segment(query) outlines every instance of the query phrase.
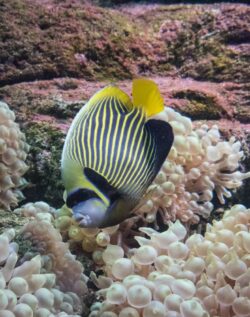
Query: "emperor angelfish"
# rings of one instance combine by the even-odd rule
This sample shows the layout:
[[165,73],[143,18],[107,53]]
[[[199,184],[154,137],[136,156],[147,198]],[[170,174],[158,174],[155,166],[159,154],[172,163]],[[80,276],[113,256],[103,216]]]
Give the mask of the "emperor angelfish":
[[164,109],[163,99],[156,84],[152,80],[142,79],[135,79],[133,83],[132,93],[133,97],[132,102],[128,95],[117,87],[112,85],[105,88],[96,93],[79,112],[74,119],[67,135],[63,149],[61,165],[62,177],[66,191],[66,203],[68,207],[72,208],[74,217],[81,227],[106,227],[115,225],[125,220],[138,203],[148,187],[156,176],[167,156],[173,143],[173,134],[171,126],[166,122],[161,120],[149,118],[159,113]]

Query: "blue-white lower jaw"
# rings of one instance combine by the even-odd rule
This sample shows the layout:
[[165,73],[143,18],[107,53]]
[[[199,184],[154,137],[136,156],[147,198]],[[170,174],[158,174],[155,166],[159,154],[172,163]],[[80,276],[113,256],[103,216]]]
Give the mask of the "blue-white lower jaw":
[[75,220],[79,223],[80,226],[85,228],[88,227],[99,227],[103,221],[105,217],[106,209],[107,209],[103,202],[99,199],[95,198],[91,198],[91,199],[81,202],[76,205],[72,208]]
[[83,214],[78,212],[74,210],[76,208],[73,208],[74,215],[74,219],[79,223],[80,227],[90,227],[94,226],[95,227],[93,224],[92,219],[87,215],[83,215]]

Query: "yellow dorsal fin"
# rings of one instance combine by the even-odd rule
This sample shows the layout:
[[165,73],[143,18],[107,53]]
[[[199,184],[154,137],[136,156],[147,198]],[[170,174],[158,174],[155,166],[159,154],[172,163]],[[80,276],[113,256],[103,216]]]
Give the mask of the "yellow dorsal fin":
[[157,85],[154,81],[144,78],[139,78],[141,79],[137,79],[133,80],[133,86],[132,90],[133,100],[133,104],[135,107],[139,107],[143,108],[146,113],[146,116],[149,117],[154,115],[164,110],[164,101],[160,93],[159,89]]
[[90,100],[89,101],[89,105],[91,106],[96,104],[102,99],[106,97],[116,97],[129,109],[133,108],[132,107],[132,103],[130,97],[123,91],[116,86],[114,85],[110,85],[102,89],[92,96]]

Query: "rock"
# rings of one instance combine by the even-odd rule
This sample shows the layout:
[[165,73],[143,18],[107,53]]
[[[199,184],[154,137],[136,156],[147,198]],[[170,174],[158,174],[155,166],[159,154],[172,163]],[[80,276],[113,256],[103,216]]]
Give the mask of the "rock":
[[136,75],[160,74],[164,76],[174,73],[183,76],[187,76],[197,79],[217,81],[231,81],[244,82],[248,79],[249,69],[249,24],[250,8],[244,4],[188,5],[133,5],[116,6],[111,9],[84,3],[78,0],[58,3],[52,0],[46,1],[11,0],[3,3],[0,12],[0,36],[2,40],[0,44],[0,86],[9,84],[42,79],[51,79],[61,77],[85,78],[90,80],[119,79],[126,79]]

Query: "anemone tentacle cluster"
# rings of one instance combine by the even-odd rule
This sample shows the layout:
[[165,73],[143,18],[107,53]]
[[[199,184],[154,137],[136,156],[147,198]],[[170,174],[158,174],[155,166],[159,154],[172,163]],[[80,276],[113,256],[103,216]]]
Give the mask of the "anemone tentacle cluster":
[[242,185],[243,180],[250,177],[250,172],[244,173],[238,171],[240,161],[243,156],[243,151],[241,151],[241,143],[232,136],[229,141],[223,141],[217,125],[215,125],[210,128],[204,124],[199,127],[194,128],[190,119],[178,113],[170,108],[165,108],[163,112],[156,117],[169,122],[173,129],[174,133],[174,143],[170,152],[158,175],[148,190],[139,207],[136,211],[137,214],[146,214],[146,218],[148,222],[154,222],[158,210],[161,214],[164,222],[171,220],[179,219],[184,222],[197,223],[201,216],[207,219],[214,207],[212,201],[213,195],[215,192],[221,204],[225,204],[225,198],[231,197],[230,190],[238,188]]
[[17,206],[18,200],[23,198],[23,195],[20,189],[27,183],[25,179],[21,176],[27,171],[27,166],[24,161],[25,161],[29,147],[25,140],[25,135],[20,131],[19,126],[15,121],[15,116],[14,112],[10,110],[7,104],[3,102],[0,102],[0,205],[8,209],[12,206]]
[[33,203],[28,203],[14,210],[14,212],[21,215],[26,217],[30,217],[40,221],[41,220],[49,223],[53,223],[54,227],[59,230],[63,237],[69,241],[75,242],[81,244],[83,251],[88,252],[93,252],[97,250],[95,249],[106,247],[110,242],[112,235],[118,231],[119,225],[111,227],[101,229],[97,228],[83,228],[79,227],[78,223],[73,219],[72,215],[72,211],[65,205],[57,210],[46,203],[46,202],[41,201]]
[[65,204],[62,208],[58,209],[55,216],[56,217],[55,222],[55,227],[58,228],[63,235],[67,235],[68,239],[70,239],[81,244],[83,251],[88,252],[94,252],[97,248],[101,248],[105,247],[110,243],[111,235],[117,231],[119,227],[119,225],[114,226],[101,229],[97,228],[81,228],[77,222],[73,219],[72,215],[72,211]]
[[246,209],[243,205],[236,205],[226,211],[222,220],[213,222],[213,226],[208,224],[205,236],[194,234],[188,237],[185,227],[178,221],[170,224],[168,230],[161,233],[147,227],[139,229],[150,238],[135,237],[141,247],[131,250],[128,258],[124,257],[124,251],[120,246],[109,245],[102,255],[106,277],[96,278],[95,283],[102,288],[99,292],[106,298],[102,304],[98,302],[93,305],[90,317],[130,317],[147,317],[152,316],[163,317],[167,316],[184,317],[228,316],[249,317],[250,311],[250,209]]
[[56,280],[58,285],[62,291],[77,293],[80,296],[87,292],[86,277],[83,273],[84,269],[81,263],[75,259],[75,256],[70,252],[68,243],[63,243],[61,233],[53,227],[53,225],[46,221],[38,220],[33,220],[25,225],[22,229],[23,237],[32,241],[33,245],[40,254],[45,255],[45,267],[56,275]]
[[39,202],[31,203],[27,203],[18,208],[14,209],[14,213],[19,214],[25,217],[29,217],[33,218],[37,220],[47,221],[48,223],[52,223],[56,212],[56,209],[50,206],[50,205],[43,201],[37,201]]
[[79,316],[82,311],[82,306],[80,298],[75,292],[63,292],[57,284],[55,274],[44,270],[44,261],[43,257],[39,255],[35,256],[19,265],[18,262],[18,244],[12,241],[15,236],[15,229],[9,229],[0,235],[0,317],[62,317]]
[[53,225],[55,218],[56,210],[45,202],[40,201],[33,203],[28,203],[14,210],[14,212],[30,218],[32,220],[22,227],[21,232],[24,239],[29,239],[35,248],[40,254],[45,255],[44,262],[45,260],[45,266],[56,275],[57,284],[62,291],[75,292],[80,296],[87,292],[86,277],[83,273],[84,269],[81,263],[75,259],[75,256],[70,252],[68,243],[64,243],[61,234]]

